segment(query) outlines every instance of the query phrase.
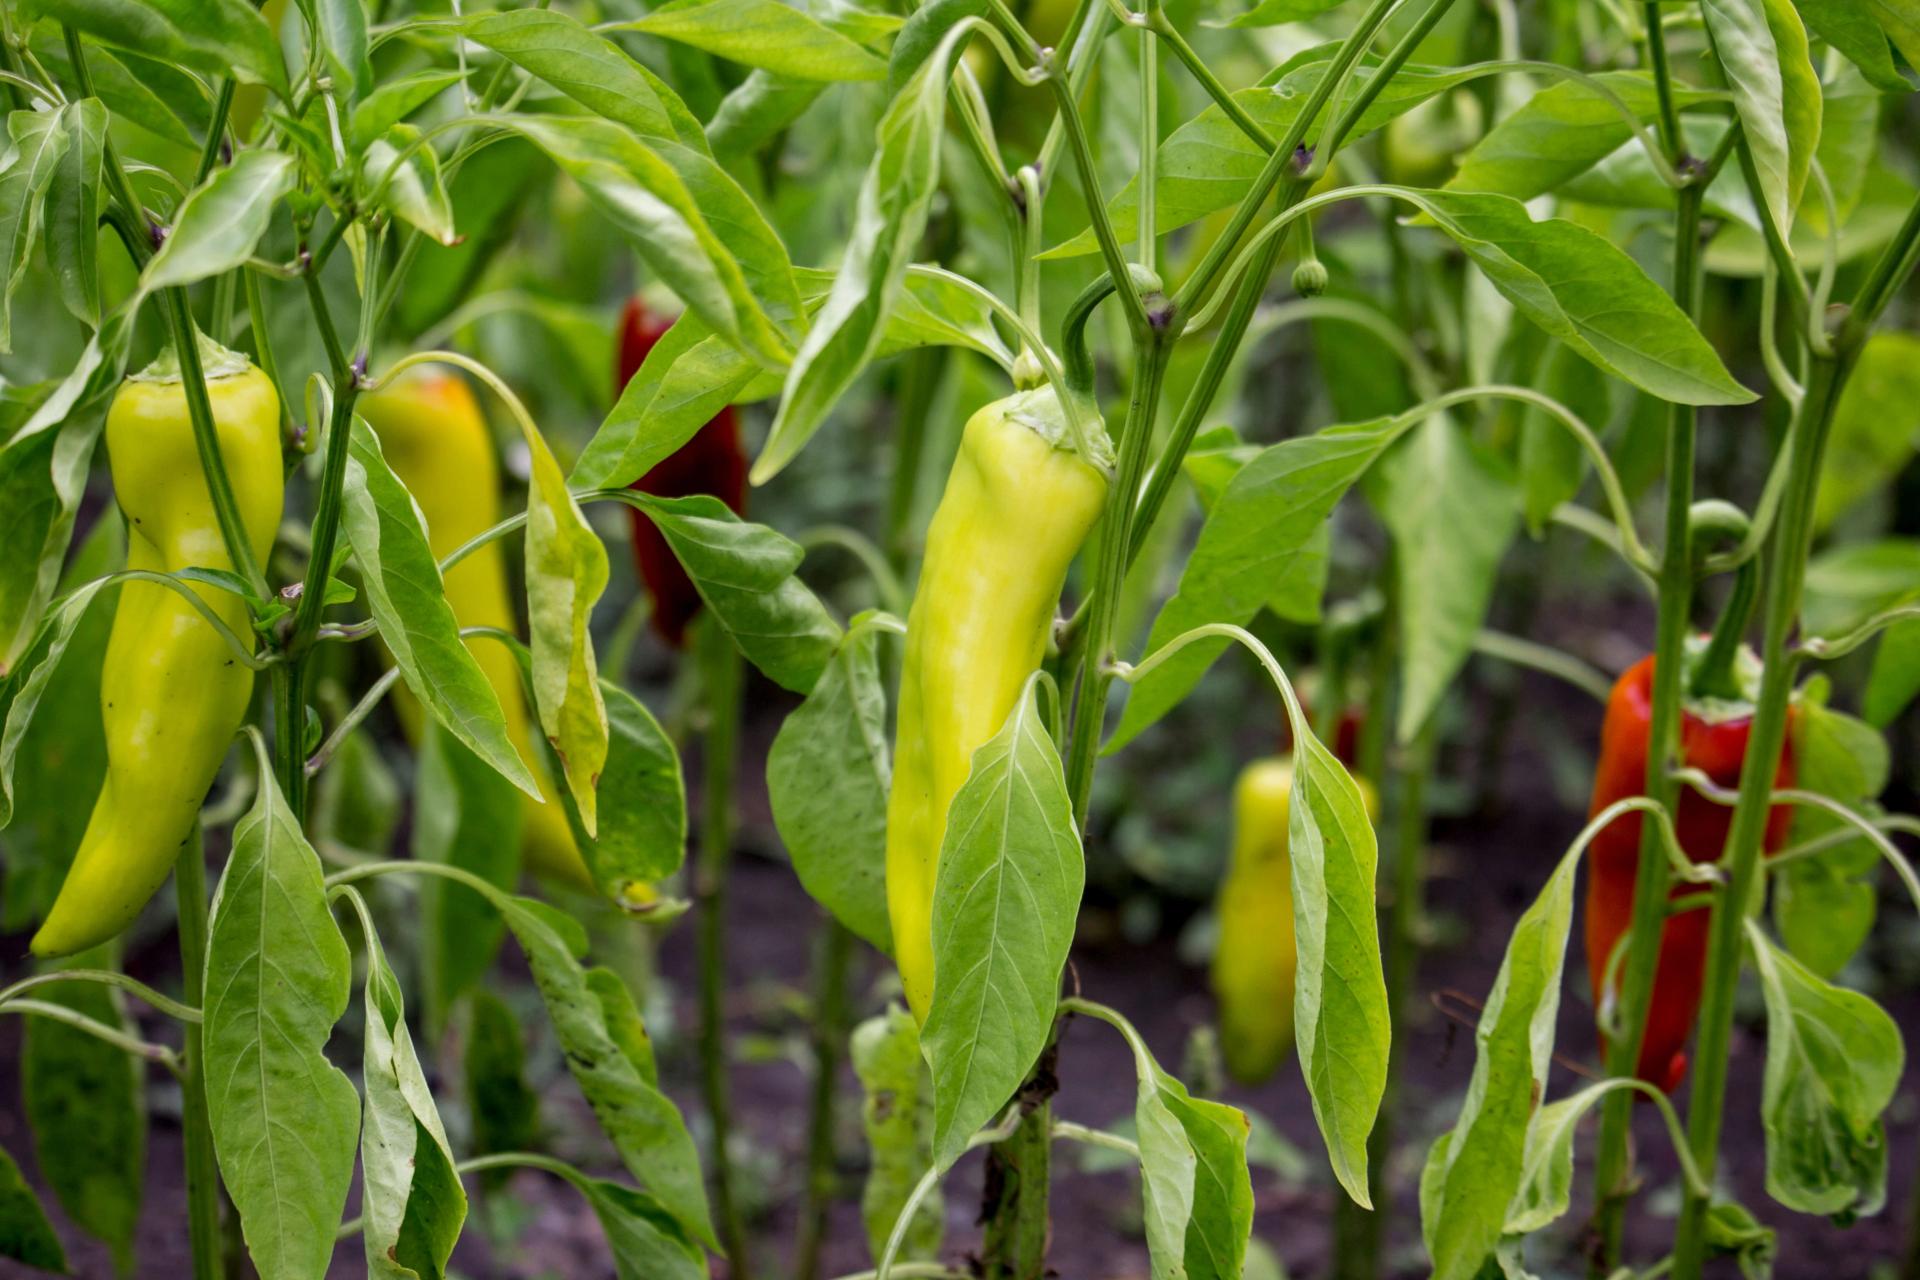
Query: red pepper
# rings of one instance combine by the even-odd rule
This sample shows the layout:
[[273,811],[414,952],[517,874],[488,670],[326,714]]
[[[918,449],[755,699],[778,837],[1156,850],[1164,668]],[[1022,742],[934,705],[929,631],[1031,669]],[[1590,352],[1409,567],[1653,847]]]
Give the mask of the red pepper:
[[[737,514],[744,508],[748,468],[734,408],[728,405],[675,453],[660,462],[629,487],[655,496],[674,497],[707,494],[719,497]],[[639,511],[628,508],[637,570],[653,602],[651,622],[662,641],[675,648],[683,647],[686,627],[701,606],[701,597],[653,521]],[[637,297],[628,301],[622,318],[617,367],[617,385],[623,390],[672,322],[672,318],[655,316]]]
[[[1645,1038],[1635,1074],[1671,1093],[1684,1076],[1688,1060],[1685,1050],[1700,1005],[1710,914],[1704,907],[1669,917],[1664,926]],[[1643,816],[1636,812],[1619,817],[1598,834],[1587,853],[1586,942],[1590,979],[1598,1008],[1610,955],[1619,939],[1631,929]],[[1651,714],[1654,657],[1646,657],[1623,674],[1613,687],[1605,718],[1589,816],[1622,799],[1643,795]],[[1681,716],[1681,754],[1684,764],[1701,770],[1723,787],[1737,787],[1751,730],[1751,715],[1709,721],[1688,705]],[[1723,855],[1733,810],[1683,786],[1679,791],[1676,831],[1681,850],[1694,862],[1716,862]],[[1786,836],[1791,812],[1778,804],[1770,810],[1763,846],[1769,853],[1777,849]],[[1790,748],[1784,746],[1774,781],[1775,789],[1792,786],[1794,771]],[[1699,891],[1697,886],[1675,885],[1674,896]],[[1624,960],[1614,973],[1617,985]]]

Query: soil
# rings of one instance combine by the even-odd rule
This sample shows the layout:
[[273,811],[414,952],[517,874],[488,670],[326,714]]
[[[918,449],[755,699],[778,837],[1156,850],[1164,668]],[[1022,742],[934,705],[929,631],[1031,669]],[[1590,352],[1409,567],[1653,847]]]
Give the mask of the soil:
[[[1514,922],[1578,827],[1580,818],[1536,789],[1503,786],[1496,794],[1524,797],[1500,812],[1435,823],[1427,898],[1435,941],[1419,963],[1411,1002],[1386,1254],[1391,1276],[1424,1276],[1414,1185],[1430,1139],[1452,1120],[1473,1064],[1469,1003],[1485,996]],[[804,1163],[809,1064],[803,1002],[817,911],[782,862],[747,849],[736,861],[726,910],[736,1148],[759,1276],[789,1276]],[[1906,1241],[1915,1162],[1920,1158],[1920,1084],[1910,1072],[1887,1118],[1891,1158],[1887,1209],[1849,1227],[1787,1213],[1767,1200],[1758,1109],[1765,1028],[1747,1001],[1733,1042],[1722,1183],[1779,1234],[1778,1277],[1863,1280],[1899,1257]],[[578,1197],[546,1175],[522,1172],[478,1206],[454,1261],[461,1274],[481,1280],[594,1280],[614,1274],[596,1223]],[[1144,945],[1123,944],[1110,905],[1090,901],[1072,963],[1081,991],[1131,1017],[1164,1065],[1179,1071],[1190,1033],[1212,1017],[1203,971],[1182,961],[1171,938]],[[1297,1066],[1257,1089],[1228,1088],[1223,1096],[1265,1117],[1304,1158],[1290,1177],[1256,1169],[1256,1233],[1300,1279],[1329,1275],[1336,1196]],[[1051,1266],[1063,1280],[1117,1280],[1148,1275],[1133,1175],[1079,1170],[1080,1148],[1056,1145]],[[137,1275],[186,1277],[177,1093],[154,1075],[147,1197],[137,1251]],[[1109,1027],[1077,1018],[1062,1035],[1058,1115],[1089,1125],[1111,1126],[1131,1112],[1134,1084],[1130,1054]],[[694,929],[689,919],[664,937],[658,963],[674,1014],[660,1038],[668,1085],[703,1139],[692,1059]],[[1675,1163],[1657,1113],[1638,1107],[1636,1139],[1646,1183],[1629,1224],[1629,1257],[1647,1267],[1665,1252],[1677,1203]],[[834,1277],[871,1267],[858,1210],[860,1152],[854,1079],[843,1063],[839,1161],[842,1194],[834,1206],[821,1274]],[[532,1062],[552,1149],[614,1174],[573,1088],[537,1047]],[[1587,1208],[1589,1121],[1572,1215],[1529,1245],[1529,1264],[1544,1277],[1583,1274],[1580,1227]],[[18,1020],[0,1020],[0,1141],[39,1185],[18,1099]],[[977,1236],[980,1158],[965,1159],[947,1186],[947,1260],[963,1267]],[[1576,940],[1557,1038],[1563,1061],[1590,1068],[1596,1053]],[[106,1278],[113,1274],[104,1249],[80,1237],[47,1196],[48,1209],[67,1242],[77,1276]],[[887,976],[879,957],[861,947],[850,986],[860,1017],[877,1010]],[[1912,985],[1869,980],[1869,989],[1909,1031],[1920,1026],[1920,1002]],[[129,970],[168,986],[170,943],[163,936],[133,950]],[[764,797],[746,796],[744,845],[763,843]],[[364,1275],[357,1239],[339,1247],[331,1275]],[[1548,1092],[1559,1097],[1582,1082],[1570,1070],[1556,1069]],[[1569,712],[1577,735],[1598,715],[1588,703]],[[1517,744],[1504,772],[1538,771]],[[0,955],[24,956],[23,937],[0,939]],[[1900,969],[1897,956],[1873,958],[1868,974]],[[509,985],[526,983],[513,957],[502,962]],[[338,1061],[353,1061],[358,1049],[336,1038]],[[158,1023],[143,1028],[158,1039],[173,1033]],[[755,733],[747,752],[764,749],[765,733]],[[0,1276],[29,1275],[0,1262]],[[1737,1275],[1728,1260],[1709,1273]],[[760,776],[750,757],[741,776]]]

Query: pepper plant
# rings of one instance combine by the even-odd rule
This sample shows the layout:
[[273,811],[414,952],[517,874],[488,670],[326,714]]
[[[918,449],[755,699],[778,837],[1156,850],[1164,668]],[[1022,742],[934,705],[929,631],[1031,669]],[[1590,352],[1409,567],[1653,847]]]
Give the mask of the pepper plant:
[[[766,756],[766,794],[798,882],[827,913],[818,943],[805,1205],[779,1270],[818,1276],[827,1239],[841,1057],[866,1088],[864,1232],[875,1275],[1036,1277],[1074,1265],[1049,1208],[1057,1142],[1117,1151],[1139,1172],[1144,1256],[1155,1276],[1244,1274],[1255,1221],[1246,1114],[1169,1071],[1115,1004],[1068,972],[1090,864],[1112,833],[1096,782],[1238,648],[1291,736],[1244,842],[1283,872],[1225,905],[1218,981],[1237,1074],[1271,1071],[1290,1033],[1334,1182],[1342,1274],[1381,1273],[1402,1030],[1421,946],[1426,803],[1452,691],[1475,652],[1608,690],[1585,661],[1486,627],[1502,563],[1525,526],[1585,533],[1654,594],[1653,653],[1614,689],[1590,820],[1519,921],[1482,1011],[1458,1119],[1425,1156],[1418,1224],[1435,1276],[1525,1275],[1525,1240],[1569,1212],[1578,1122],[1595,1109],[1591,1268],[1697,1276],[1716,1252],[1762,1267],[1770,1240],[1754,1209],[1714,1196],[1736,986],[1749,957],[1766,998],[1768,1193],[1788,1211],[1859,1216],[1881,1207],[1900,1035],[1883,1010],[1831,981],[1870,925],[1876,859],[1920,885],[1873,812],[1879,740],[1801,671],[1877,643],[1866,708],[1885,725],[1920,691],[1916,575],[1839,603],[1808,589],[1815,536],[1845,506],[1830,441],[1901,464],[1856,389],[1900,362],[1882,321],[1911,322],[1920,209],[1897,127],[1920,60],[1920,13],[1910,1],[1266,0],[1245,12],[1190,0],[572,3],[492,9],[372,0],[3,0],[0,347],[9,348],[0,467],[0,791],[10,903],[45,966],[0,990],[0,1008],[87,1037],[70,1054],[128,1054],[179,1078],[192,1273],[319,1277],[351,1236],[377,1275],[448,1275],[476,1187],[517,1166],[557,1176],[588,1201],[621,1276],[749,1275],[775,1259],[754,1241],[731,1138],[723,917],[749,672],[793,698]],[[496,1101],[519,1033],[490,983],[512,937],[569,1074],[630,1181],[603,1178],[548,1151]],[[580,314],[489,275],[538,189],[568,251],[617,243],[652,282],[615,360]],[[699,912],[700,1124],[664,1090],[633,938]],[[1670,1258],[1624,1258],[1636,1095],[1668,1121],[1685,1187]],[[787,502],[863,410],[886,421],[890,453],[844,457],[861,495],[794,537],[743,517],[741,475]],[[1130,1134],[1056,1117],[1076,1081],[1058,1039],[1072,1017],[1109,1025],[1136,1069]],[[1603,1078],[1571,1094],[1548,1088],[1581,857]],[[624,527],[651,621],[694,693],[662,719],[625,685],[639,613],[595,624]],[[1327,403],[1332,421],[1270,442],[1255,343],[1294,322],[1325,339],[1311,379],[1276,398]],[[1785,419],[1752,511],[1695,492],[1698,440]],[[372,731],[389,702],[411,755],[410,858],[386,857],[393,824],[367,820]],[[120,972],[116,943],[173,870],[179,997]],[[12,1256],[58,1270],[63,1246],[9,1157],[0,1196]],[[814,545],[851,551],[879,607],[839,612],[799,572]],[[859,945],[891,958],[904,1001],[853,1028],[846,970]],[[941,1184],[978,1149],[986,1166],[977,1240],[945,1241]],[[53,1184],[79,1225],[130,1255],[136,1191],[86,1198]],[[1354,668],[1368,690],[1357,781],[1335,748]],[[1748,315],[1703,333],[1707,280],[1751,280]],[[689,869],[681,744],[700,739],[699,860]],[[1384,948],[1377,916],[1376,783],[1394,856]],[[534,319],[553,361],[486,338],[505,314]],[[179,1023],[178,1048],[130,1029],[122,994]],[[1384,529],[1385,556],[1346,554],[1359,497]],[[1631,471],[1658,477],[1659,536],[1641,533]],[[952,387],[970,396],[957,444],[929,429]],[[1731,576],[1709,639],[1690,635],[1713,578]],[[327,1048],[344,1019],[363,1051],[351,1074]],[[598,420],[582,440],[550,429],[570,405]],[[454,1098],[448,1039],[466,1043],[467,1097]],[[1311,707],[1296,687],[1300,650],[1318,651]],[[513,428],[504,479],[485,412]],[[1665,1091],[1691,1077],[1684,1128]],[[124,1184],[124,1147],[93,1172]],[[139,1089],[113,1083],[139,1133]]]

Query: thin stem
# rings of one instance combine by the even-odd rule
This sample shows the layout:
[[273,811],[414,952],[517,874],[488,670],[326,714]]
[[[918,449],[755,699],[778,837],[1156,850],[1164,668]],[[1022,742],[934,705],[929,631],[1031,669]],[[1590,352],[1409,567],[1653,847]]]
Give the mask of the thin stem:
[[729,637],[717,626],[708,625],[699,638],[708,717],[703,753],[703,815],[696,885],[700,906],[699,930],[700,1053],[704,1099],[709,1115],[709,1160],[721,1240],[734,1280],[748,1280],[750,1263],[728,1145],[731,1123],[724,1003],[725,983],[725,904],[730,859],[736,741],[739,727],[742,665]]
[[[1158,155],[1158,49],[1155,32],[1143,27],[1137,34],[1137,50],[1140,85],[1138,112],[1138,182],[1136,253],[1139,265],[1151,273],[1156,269],[1156,219]],[[1158,7],[1154,0],[1149,0],[1150,7]]]
[[[1683,657],[1695,582],[1691,524],[1696,409],[1676,403],[1669,406],[1665,538],[1657,573],[1656,638],[1644,794],[1670,813],[1675,795],[1668,773],[1678,745],[1682,695]],[[1643,823],[1635,884],[1629,950],[1619,1003],[1621,1034],[1608,1039],[1608,1074],[1619,1077],[1635,1076],[1650,1009],[1670,879],[1668,863],[1652,825]],[[1616,1093],[1603,1107],[1595,1170],[1597,1243],[1590,1275],[1611,1271],[1618,1262],[1623,1237],[1626,1202],[1631,1193],[1630,1097]],[[1703,190],[1691,185],[1678,192],[1672,288],[1677,307],[1690,318],[1697,312],[1699,227]]]
[[[206,1095],[205,1049],[201,1024],[194,1022],[186,1024],[182,1054],[186,1069],[182,1084],[185,1173],[193,1280],[216,1280],[223,1272],[223,1238],[221,1228],[221,1194]],[[208,921],[204,841],[198,824],[181,850],[175,869],[179,948],[185,992],[204,1006]]]
[[159,1012],[185,1023],[199,1023],[203,1019],[199,1010],[169,997],[136,979],[112,970],[88,969],[61,969],[35,974],[0,989],[0,1003],[5,1003],[34,989],[63,982],[91,982],[119,988],[132,994]]
[[814,991],[810,1021],[813,1043],[813,1074],[810,1102],[805,1190],[795,1268],[796,1280],[816,1280],[819,1274],[821,1249],[827,1237],[830,1211],[836,1186],[835,1161],[836,1105],[842,1045],[847,1037],[848,1007],[846,988],[847,968],[853,949],[851,932],[831,915],[825,915],[817,931]]
[[1121,584],[1124,578],[1134,505],[1152,439],[1153,422],[1172,345],[1161,331],[1136,347],[1130,404],[1120,444],[1116,476],[1109,488],[1098,543],[1099,561],[1090,594],[1091,612],[1084,640],[1066,776],[1076,818],[1084,827],[1098,745],[1103,731],[1106,700],[1112,675],[1107,667]]
[[[1799,427],[1793,437],[1789,489],[1768,552],[1762,677],[1740,778],[1740,792],[1722,861],[1730,868],[1727,901],[1713,913],[1696,1047],[1697,1068],[1689,1104],[1688,1127],[1692,1152],[1709,1182],[1715,1172],[1724,1107],[1733,1005],[1740,964],[1740,905],[1750,901],[1756,879],[1761,873],[1761,851],[1771,803],[1773,781],[1786,733],[1795,667],[1787,646],[1799,612],[1812,531],[1813,505],[1832,416],[1851,364],[1817,354],[1811,364]],[[1675,1248],[1675,1275],[1681,1280],[1698,1280],[1706,1253],[1708,1197],[1690,1194],[1683,1206]]]
[[316,777],[332,759],[346,739],[365,719],[385,696],[400,677],[400,669],[396,666],[382,673],[342,719],[303,767],[308,778]]
[[[1048,80],[1064,125],[1067,141],[1087,197],[1085,202],[1097,243],[1108,271],[1114,281],[1136,343],[1151,326],[1144,300],[1133,283],[1126,259],[1107,211],[1089,138],[1072,89],[1061,76],[1051,75]],[[1150,193],[1144,202],[1151,203]],[[1375,0],[1377,4],[1391,0]]]
[[160,1065],[176,1076],[181,1075],[181,1065],[177,1055],[167,1046],[148,1042],[62,1004],[25,997],[0,1002],[0,1015],[13,1014],[36,1016],[63,1023],[86,1033],[136,1058]]
[[1483,655],[1553,676],[1589,694],[1604,705],[1611,695],[1611,684],[1602,673],[1574,656],[1548,646],[1492,630],[1482,630],[1474,637],[1473,650]]
[[[1146,14],[1147,27],[1165,43],[1213,101],[1231,121],[1264,150],[1270,153],[1278,147],[1275,139],[1246,109],[1205,63],[1166,14],[1162,4],[1151,3]],[[1142,183],[1141,190],[1149,189]]]
[[811,549],[822,546],[839,546],[857,559],[873,580],[883,608],[903,616],[910,606],[911,599],[899,577],[880,550],[871,540],[854,528],[841,525],[822,525],[801,534],[796,540],[803,548]]
[[1118,1135],[1087,1127],[1071,1121],[1055,1120],[1051,1130],[1053,1138],[1074,1141],[1119,1152],[1137,1161],[1142,1157],[1138,1143]]
[[236,89],[236,81],[230,77],[222,79],[213,105],[203,150],[192,186],[197,187],[204,183],[220,159],[228,115]]
[[[889,1280],[889,1276],[906,1276],[905,1264],[896,1268],[895,1261],[921,1205],[937,1184],[945,1170],[937,1165],[930,1167],[915,1186],[902,1206],[881,1256],[878,1267],[870,1274],[874,1280]],[[1022,1121],[1022,1114],[1018,1107],[1011,1107],[1003,1118],[993,1126],[972,1135],[963,1150],[967,1152],[1002,1141],[1011,1135]]]

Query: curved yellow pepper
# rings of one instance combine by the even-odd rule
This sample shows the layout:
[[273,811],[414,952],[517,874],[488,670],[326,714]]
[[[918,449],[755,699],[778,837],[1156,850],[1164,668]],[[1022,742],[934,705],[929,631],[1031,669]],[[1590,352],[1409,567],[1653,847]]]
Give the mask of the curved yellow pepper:
[[[412,494],[425,519],[431,553],[442,558],[501,520],[498,467],[492,436],[468,383],[451,371],[419,370],[357,400],[356,410],[376,431],[387,463]],[[524,798],[522,845],[531,869],[592,890],[594,883],[539,755],[533,748],[519,664],[508,648],[494,640],[468,641],[470,649],[500,699],[510,737],[539,780],[545,804]],[[444,574],[446,597],[460,626],[490,626],[517,633],[502,543],[496,539],[466,557]],[[417,702],[396,689],[396,707],[409,733],[418,738],[422,716]]]
[[[171,870],[248,707],[254,674],[237,660],[225,641],[179,593],[152,582],[121,584],[102,672],[101,699],[108,762],[104,781],[71,868],[30,949],[46,958],[79,952],[117,935],[131,923]],[[128,525],[127,568],[167,573],[191,567],[232,570],[198,456],[181,379],[160,363],[122,383],[106,415],[105,436],[114,488]],[[276,532],[283,505],[279,402],[271,381],[241,356],[208,346],[207,387],[225,467],[253,553],[264,560]],[[195,584],[191,588],[244,642],[253,635],[245,602],[228,590]]]
[[[1255,1084],[1271,1075],[1291,1049],[1294,1027],[1294,983],[1298,964],[1290,876],[1289,827],[1293,764],[1289,756],[1252,761],[1241,773],[1234,792],[1232,856],[1228,871],[1221,884],[1216,910],[1218,933],[1210,975],[1217,1002],[1222,1053],[1229,1073],[1242,1083]],[[1365,779],[1357,779],[1370,819],[1378,806],[1374,790]]]
[[1107,485],[1103,472],[1068,450],[1063,412],[1052,390],[1024,391],[980,409],[969,420],[943,495],[929,527],[924,564],[908,619],[887,830],[886,886],[896,959],[913,1014],[924,1022],[934,994],[931,913],[938,861],[951,801],[969,772],[974,751],[997,734],[1044,654],[1067,570],[1103,507]]

